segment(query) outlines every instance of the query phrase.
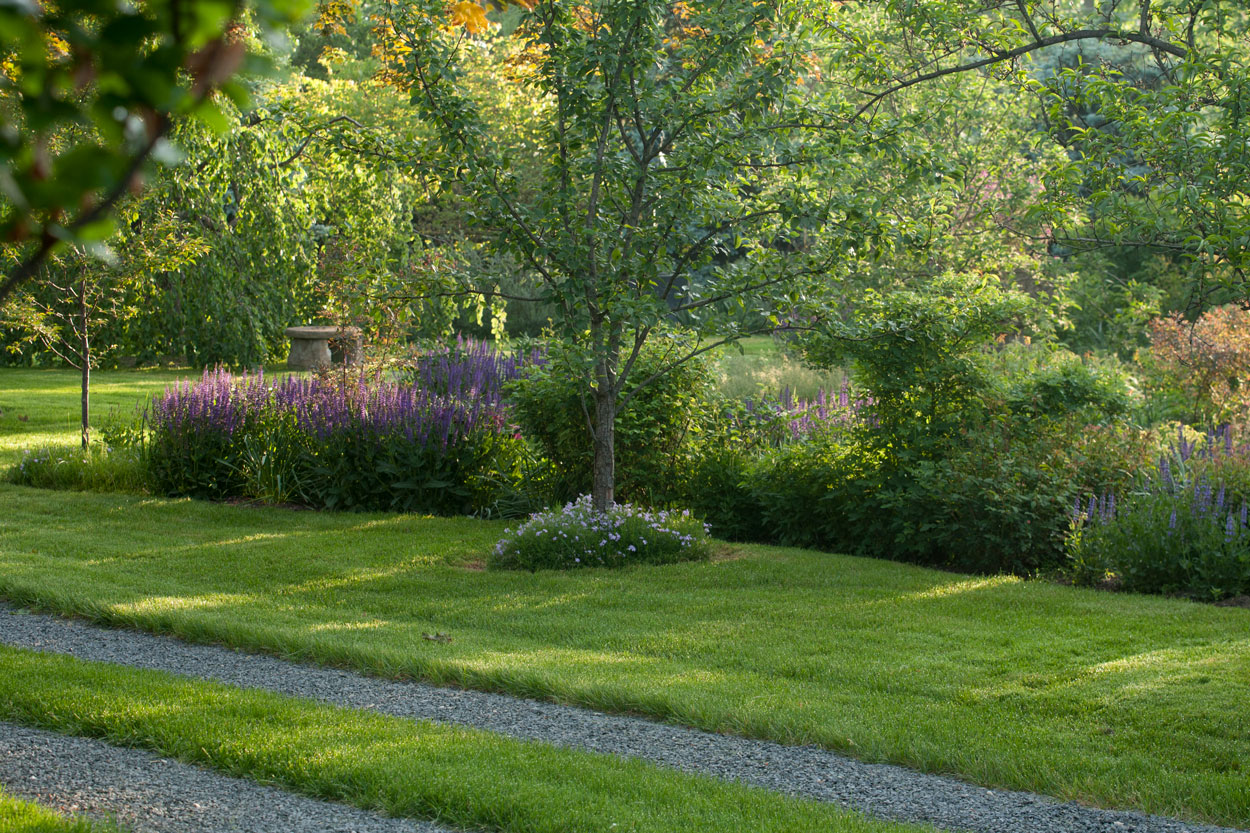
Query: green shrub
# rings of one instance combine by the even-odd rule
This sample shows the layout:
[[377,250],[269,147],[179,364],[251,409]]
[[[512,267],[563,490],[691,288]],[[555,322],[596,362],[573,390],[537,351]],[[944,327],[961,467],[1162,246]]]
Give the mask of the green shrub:
[[644,510],[627,504],[618,504],[603,512],[595,512],[589,496],[584,496],[558,510],[536,514],[498,543],[488,560],[488,566],[499,569],[570,569],[586,567],[620,567],[632,564],[666,564],[692,560],[706,560],[710,553],[706,527],[686,512]]
[[1203,440],[1191,444],[1182,428],[1171,454],[1161,458],[1141,489],[1117,499],[1114,492],[1075,506],[1072,533],[1068,541],[1069,569],[1075,582],[1093,585],[1109,581],[1127,591],[1178,594],[1209,601],[1250,592],[1250,448],[1236,446],[1229,429],[1207,435]]
[[[849,360],[871,396],[816,420],[806,414],[802,431],[778,431],[774,421],[756,419],[749,425],[731,410],[727,442],[710,444],[694,471],[688,502],[719,534],[921,563],[966,571],[1028,574],[1061,568],[1072,500],[1085,489],[1127,484],[1158,445],[1154,437],[1123,426],[1085,427],[1124,413],[1131,403],[1124,377],[1065,354],[1032,349],[998,358],[987,346],[1022,313],[1027,303],[986,281],[948,275],[925,289],[868,297],[849,321],[809,338],[805,347],[811,359],[832,363]],[[1014,372],[995,374],[997,365],[1014,365]]]
[[1066,419],[1074,415],[1084,416],[1090,422],[1098,422],[1128,414],[1133,405],[1125,378],[1102,367],[1085,363],[1069,355],[1055,354],[1053,362],[1021,377],[1010,387],[1006,403],[1013,413],[1032,418]]
[[717,446],[709,444],[693,464],[685,485],[686,492],[685,503],[693,513],[707,523],[711,532],[721,539],[735,541],[751,541],[768,540],[769,536],[764,522],[763,505],[759,498],[755,483],[756,455],[731,446]]
[[[623,500],[658,506],[679,499],[693,458],[692,436],[701,431],[710,414],[709,399],[715,383],[708,362],[696,358],[675,367],[639,389],[638,385],[664,367],[668,358],[662,346],[649,344],[641,353],[621,396],[631,398],[617,414],[615,427],[616,495]],[[525,375],[507,385],[507,393],[524,436],[535,442],[551,466],[550,498],[557,502],[591,491],[593,448],[587,414],[594,410],[582,367],[576,360],[575,352],[557,342],[551,347],[546,364],[531,367]]]

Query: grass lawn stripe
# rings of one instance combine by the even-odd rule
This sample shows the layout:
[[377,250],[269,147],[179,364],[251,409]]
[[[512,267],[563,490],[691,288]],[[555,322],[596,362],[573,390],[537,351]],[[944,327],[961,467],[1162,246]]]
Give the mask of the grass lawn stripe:
[[[403,718],[466,726],[525,740],[535,740],[617,756],[639,758],[680,771],[736,781],[861,811],[870,816],[987,833],[1129,829],[1143,833],[1226,833],[1230,830],[1164,818],[1056,802],[1032,793],[976,788],[954,778],[918,773],[897,767],[866,764],[817,747],[787,747],[770,742],[710,733],[635,717],[610,715],[570,706],[518,699],[506,695],[367,677],[348,672],[133,631],[106,628],[71,618],[34,614],[0,603],[0,642],[27,649],[67,654],[82,659],[182,674],[191,668],[199,678]],[[0,737],[0,781],[4,778],[4,748]]]
[[113,819],[135,833],[414,833],[457,833],[451,828],[409,818],[395,818],[340,802],[324,801],[172,759],[146,749],[122,747],[100,739],[67,735],[0,720],[0,784],[9,784],[14,794],[63,811],[69,810],[92,817]]
[[345,802],[397,816],[433,819],[453,826],[533,833],[595,831],[688,833],[697,830],[814,831],[869,833],[905,833],[927,828],[876,821],[832,807],[720,781],[666,771],[646,763],[507,739],[490,733],[359,712],[262,692],[0,646],[0,718],[68,734],[102,738],[119,744],[133,745],[264,783],[274,783],[314,797]]

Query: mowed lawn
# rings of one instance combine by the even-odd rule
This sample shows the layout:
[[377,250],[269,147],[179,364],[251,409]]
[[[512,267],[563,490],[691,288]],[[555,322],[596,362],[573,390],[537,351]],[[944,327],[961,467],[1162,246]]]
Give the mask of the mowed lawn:
[[[712,729],[842,750],[866,760],[888,760],[985,784],[1036,790],[1065,798],[1250,826],[1250,611],[1166,599],[1102,593],[1004,577],[973,577],[795,549],[726,546],[714,563],[624,570],[529,574],[487,573],[480,566],[506,524],[474,520],[304,512],[130,496],[53,492],[0,484],[0,594],[14,601],[111,622],[353,667],[645,714]],[[17,460],[22,447],[75,440],[77,395],[74,372],[0,370],[0,465]],[[97,374],[96,411],[134,412],[140,400],[191,372],[147,371]]]
[[[479,565],[505,525],[468,519],[314,513],[140,497],[54,492],[4,485],[0,493],[0,593],[15,601],[157,631],[361,668],[663,717],[705,728],[841,749],[867,760],[887,760],[963,777],[988,786],[1026,788],[1082,801],[1250,825],[1250,723],[1245,706],[1250,678],[1250,614],[1245,610],[1068,588],[1004,577],[969,577],[890,563],[791,549],[740,546],[728,560],[657,568],[528,574],[486,572]],[[450,634],[450,642],[427,640],[434,633]]]
[[[18,461],[23,450],[57,446],[74,446],[80,441],[80,376],[78,371],[62,369],[22,369],[0,368],[0,470]],[[92,424],[96,429],[114,419],[133,419],[151,396],[160,394],[165,388],[182,380],[199,378],[202,372],[188,369],[144,369],[116,371],[96,371],[92,372],[91,395]],[[266,371],[266,375],[285,376],[288,372],[280,370]]]

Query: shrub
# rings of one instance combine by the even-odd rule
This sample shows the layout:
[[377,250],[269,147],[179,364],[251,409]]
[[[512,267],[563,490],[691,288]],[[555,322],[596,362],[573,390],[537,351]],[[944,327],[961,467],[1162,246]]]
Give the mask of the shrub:
[[519,478],[524,449],[499,401],[451,397],[359,375],[346,384],[336,384],[331,377],[302,380],[292,377],[271,385],[261,375],[236,378],[221,370],[209,372],[197,383],[172,389],[153,403],[147,416],[151,432],[148,448],[149,468],[158,490],[170,494],[213,498],[246,497],[275,501],[293,500],[320,508],[468,513],[492,504],[505,484]]
[[498,543],[488,561],[489,567],[501,569],[570,569],[584,567],[620,567],[632,564],[668,564],[683,561],[708,559],[710,552],[706,527],[686,512],[644,510],[627,504],[618,504],[603,512],[594,511],[590,496],[584,496],[558,510],[536,514]]
[[1080,415],[1090,422],[1099,422],[1128,413],[1132,405],[1128,387],[1124,377],[1098,365],[1085,363],[1070,354],[1056,353],[1051,363],[1021,376],[1011,384],[1006,402],[1012,412],[1030,418],[1066,419],[1074,415]]
[[1225,429],[1192,443],[1181,428],[1171,452],[1160,459],[1141,490],[1118,498],[1113,492],[1075,504],[1068,547],[1071,576],[1080,584],[1097,584],[1110,581],[1129,591],[1177,594],[1212,600],[1250,592],[1250,447],[1235,445],[1231,429]]
[[1189,418],[1198,422],[1243,423],[1250,419],[1250,311],[1232,305],[1208,310],[1195,322],[1185,322],[1177,313],[1150,321],[1151,349],[1142,357],[1147,368],[1154,371],[1156,387],[1163,396],[1180,394],[1190,407]]
[[[655,505],[678,499],[693,456],[692,436],[702,430],[710,414],[710,395],[715,383],[708,363],[696,358],[671,369],[640,389],[638,384],[666,366],[667,357],[662,346],[647,344],[635,365],[622,396],[632,397],[615,419],[616,494],[623,500]],[[553,500],[561,501],[591,490],[593,447],[586,413],[593,408],[581,366],[569,347],[555,343],[545,364],[531,365],[529,371],[506,387],[524,436],[535,442],[551,467],[550,485]]]
[[730,446],[710,446],[697,458],[687,479],[685,501],[691,511],[706,522],[710,531],[720,538],[733,541],[754,541],[769,540],[768,529],[764,523],[763,506],[756,489],[755,478],[758,455]]

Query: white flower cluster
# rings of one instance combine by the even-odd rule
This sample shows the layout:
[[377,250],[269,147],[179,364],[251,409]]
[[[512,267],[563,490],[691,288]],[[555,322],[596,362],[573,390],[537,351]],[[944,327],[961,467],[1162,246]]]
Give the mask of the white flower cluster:
[[565,505],[562,509],[536,514],[515,530],[508,529],[495,548],[495,559],[502,559],[519,549],[533,548],[544,550],[543,566],[558,566],[551,561],[562,561],[568,566],[614,566],[636,560],[650,560],[642,558],[646,548],[670,551],[675,557],[662,560],[683,560],[680,554],[702,544],[709,528],[691,517],[689,511],[650,510],[628,504],[617,504],[602,513],[593,507],[591,497],[587,495]]

